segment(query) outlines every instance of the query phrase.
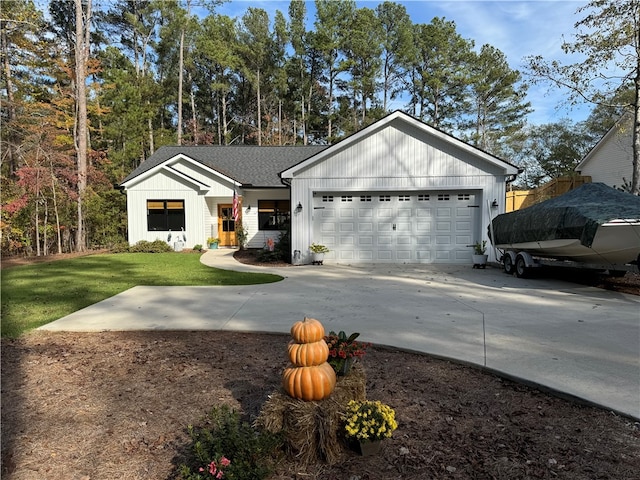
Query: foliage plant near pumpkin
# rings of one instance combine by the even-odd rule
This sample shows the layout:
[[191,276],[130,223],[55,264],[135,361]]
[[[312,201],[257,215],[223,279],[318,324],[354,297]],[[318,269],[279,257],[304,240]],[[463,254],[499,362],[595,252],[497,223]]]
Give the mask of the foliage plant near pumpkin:
[[324,337],[329,349],[329,357],[328,362],[333,367],[334,371],[338,372],[342,370],[345,361],[352,359],[352,360],[362,358],[365,354],[367,348],[371,346],[371,343],[361,342],[354,341],[359,337],[359,333],[355,332],[348,336],[343,330],[338,333],[331,331],[328,335]]
[[274,464],[282,450],[282,439],[280,435],[257,429],[242,420],[238,412],[225,405],[212,408],[203,425],[198,427],[189,426],[188,431],[191,441],[191,450],[187,455],[187,463],[180,465],[178,479],[183,480],[211,480],[215,479],[236,480],[264,480],[273,473]]
[[348,403],[346,413],[344,418],[346,437],[361,442],[369,442],[378,441],[392,436],[393,431],[397,429],[397,423],[395,419],[395,411],[389,406],[378,401],[364,400],[366,401],[358,401],[352,400]]
[[292,366],[285,368],[283,375],[283,388],[291,397],[308,401],[322,400],[330,396],[336,386],[336,375],[333,368],[327,361],[329,353],[328,347],[324,339],[324,328],[318,320],[306,317],[301,321],[296,322],[291,329],[291,335],[293,339],[288,346],[288,355]]

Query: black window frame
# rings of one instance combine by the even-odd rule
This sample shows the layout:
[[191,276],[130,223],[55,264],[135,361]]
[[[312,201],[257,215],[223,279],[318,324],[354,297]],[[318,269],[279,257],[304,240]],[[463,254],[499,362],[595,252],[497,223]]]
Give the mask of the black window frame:
[[291,219],[291,205],[289,200],[258,200],[258,231],[282,231],[290,229]]
[[[146,201],[147,221],[147,231],[175,231],[186,230],[185,199],[149,199]],[[182,208],[176,208],[178,203],[182,204]],[[162,203],[162,208],[159,208],[159,203]]]

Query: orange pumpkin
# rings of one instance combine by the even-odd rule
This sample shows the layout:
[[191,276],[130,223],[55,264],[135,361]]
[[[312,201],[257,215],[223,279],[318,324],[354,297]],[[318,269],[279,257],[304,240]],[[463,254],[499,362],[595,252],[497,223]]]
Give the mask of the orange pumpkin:
[[307,401],[315,401],[324,399],[330,396],[334,389],[336,384],[336,375],[333,369],[329,363],[326,362],[317,366],[289,367],[284,370],[283,377],[283,386],[285,390],[290,396]]
[[314,343],[324,338],[324,328],[318,320],[306,317],[301,321],[296,322],[291,328],[291,335],[296,343]]
[[329,349],[327,344],[324,339],[310,343],[296,343],[292,340],[288,346],[288,353],[290,362],[296,366],[317,366],[327,361],[329,354]]

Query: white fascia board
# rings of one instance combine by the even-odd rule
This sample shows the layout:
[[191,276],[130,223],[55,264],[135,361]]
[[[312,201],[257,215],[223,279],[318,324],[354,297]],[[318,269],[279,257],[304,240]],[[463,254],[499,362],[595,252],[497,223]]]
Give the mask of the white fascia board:
[[[212,175],[222,180],[232,184],[235,187],[242,187],[241,183],[227,176],[222,174],[202,163],[194,160],[191,158],[183,154],[179,154],[129,180],[129,181],[120,185],[126,189],[154,175],[160,171],[181,161],[184,161],[197,167],[205,170]],[[176,173],[180,172],[172,168],[171,170]]]
[[211,187],[211,185],[207,185],[192,177],[176,169],[170,165],[163,165],[163,170],[168,171],[177,176],[197,187],[198,191],[208,191]]
[[462,150],[478,157],[505,170],[505,175],[516,175],[518,172],[518,168],[504,161],[440,131],[420,121],[401,111],[395,111],[386,117],[372,124],[310,158],[286,170],[281,173],[281,178],[293,178],[297,172],[305,169],[329,156],[333,155],[336,150],[342,150],[349,147],[349,145],[358,141],[362,138],[370,135],[376,131],[380,130],[397,119],[411,125],[427,134],[444,142],[451,143]]

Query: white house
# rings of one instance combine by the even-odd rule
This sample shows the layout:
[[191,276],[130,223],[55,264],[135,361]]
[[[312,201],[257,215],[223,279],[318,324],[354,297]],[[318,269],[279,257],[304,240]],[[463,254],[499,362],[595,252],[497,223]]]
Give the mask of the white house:
[[207,237],[220,237],[222,246],[235,246],[237,242],[232,212],[234,189],[240,200],[239,214],[248,233],[248,248],[262,248],[269,238],[278,239],[285,225],[290,225],[293,263],[310,263],[310,243],[322,243],[331,250],[324,261],[354,263],[470,263],[473,243],[487,238],[486,227],[493,216],[503,212],[506,185],[518,172],[517,167],[427,125],[402,112],[397,111],[332,146],[295,146],[281,147],[227,146],[163,147],[121,182],[128,199],[129,242],[160,239],[172,242],[179,238],[188,249],[195,244],[206,244]]
[[628,114],[622,116],[618,121],[587,154],[575,169],[578,174],[591,177],[592,182],[600,182],[615,188],[631,182],[633,173],[632,116]]

